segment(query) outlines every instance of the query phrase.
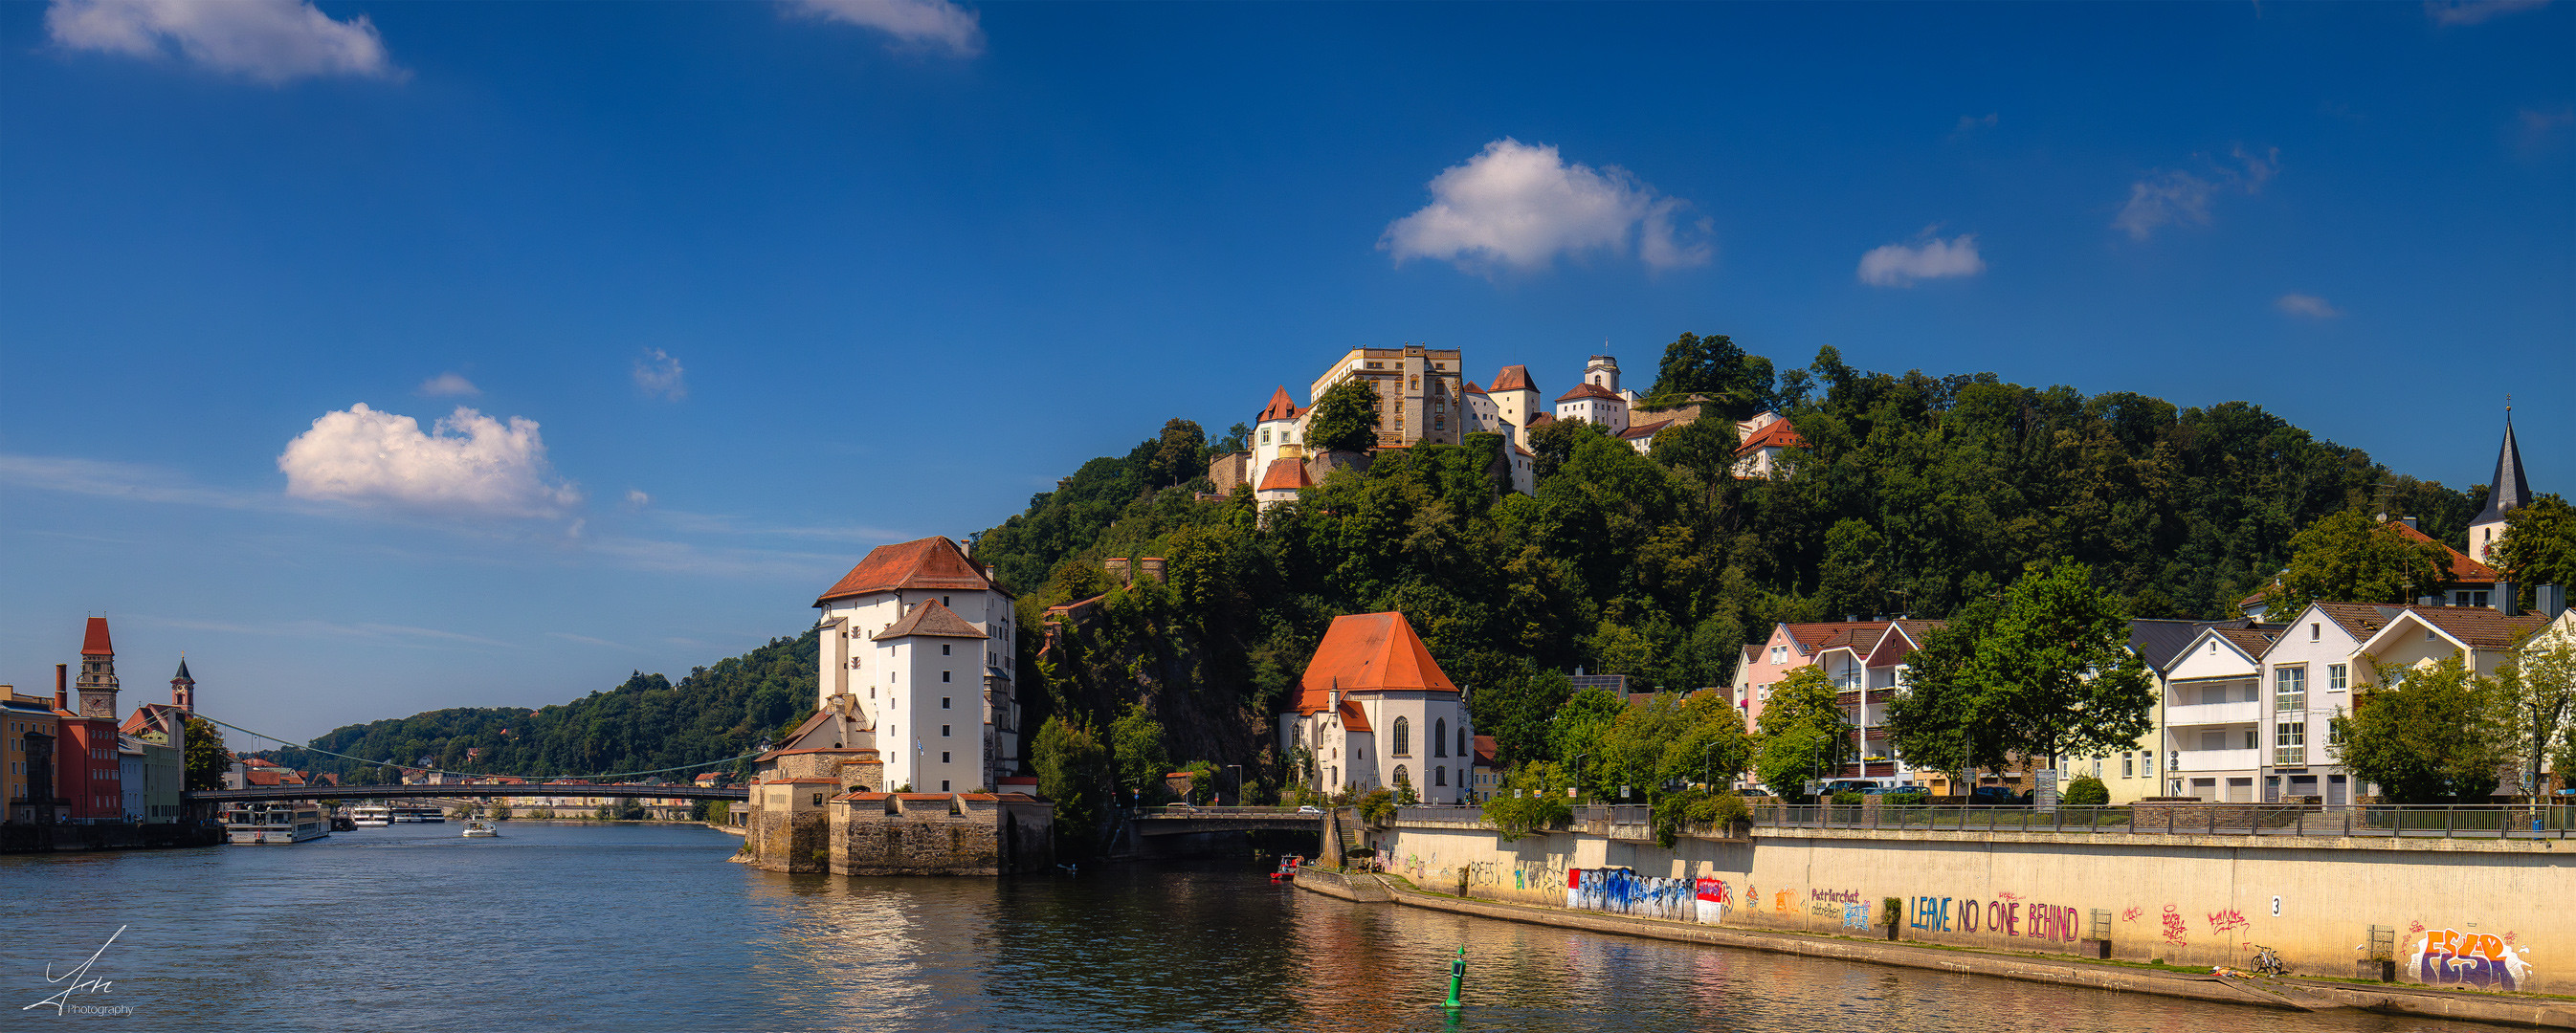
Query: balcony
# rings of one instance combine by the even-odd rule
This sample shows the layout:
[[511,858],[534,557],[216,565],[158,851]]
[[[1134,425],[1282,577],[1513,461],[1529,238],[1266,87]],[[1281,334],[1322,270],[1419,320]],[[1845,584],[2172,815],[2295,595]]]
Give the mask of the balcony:
[[2247,770],[2259,767],[2262,762],[2260,749],[2192,750],[2178,750],[2179,763],[2175,770],[2185,772]]
[[2220,702],[2182,705],[2170,705],[2166,708],[2165,723],[2168,727],[2193,725],[2252,724],[2261,718],[2261,701]]

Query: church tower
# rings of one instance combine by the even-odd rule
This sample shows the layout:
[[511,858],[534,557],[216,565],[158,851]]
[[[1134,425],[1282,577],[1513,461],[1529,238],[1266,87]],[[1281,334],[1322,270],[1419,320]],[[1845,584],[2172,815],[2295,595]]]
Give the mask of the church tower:
[[2470,523],[2467,554],[2472,560],[2492,565],[2489,554],[2494,542],[2504,533],[2507,514],[2529,503],[2531,497],[2512,427],[2508,405],[2505,430],[2487,505]]
[[183,653],[176,674],[171,681],[172,695],[172,705],[179,710],[193,713],[193,692],[195,684],[186,664]]
[[81,716],[114,720],[118,715],[117,702],[118,682],[114,669],[114,653],[106,617],[89,617],[81,653],[81,670],[76,682]]

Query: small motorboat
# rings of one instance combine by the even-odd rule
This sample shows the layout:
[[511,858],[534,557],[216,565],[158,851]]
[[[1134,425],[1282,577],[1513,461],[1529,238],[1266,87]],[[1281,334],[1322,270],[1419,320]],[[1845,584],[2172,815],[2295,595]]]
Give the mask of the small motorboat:
[[465,823],[461,836],[468,838],[497,838],[499,834],[496,826],[491,821],[476,820]]
[[1291,856],[1283,859],[1277,869],[1270,873],[1269,878],[1273,883],[1294,880],[1302,861],[1302,856]]

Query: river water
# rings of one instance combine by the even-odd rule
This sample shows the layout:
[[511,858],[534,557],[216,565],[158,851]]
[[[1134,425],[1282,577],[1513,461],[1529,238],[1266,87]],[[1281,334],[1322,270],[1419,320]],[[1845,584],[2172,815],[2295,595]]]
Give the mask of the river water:
[[[1272,886],[1251,864],[1093,866],[1074,879],[869,879],[776,875],[725,862],[740,840],[704,827],[510,822],[499,839],[463,840],[455,823],[358,830],[299,845],[0,858],[0,893],[14,930],[0,942],[0,1003],[12,1026],[147,1030],[909,1030],[942,1031],[1308,1030],[1353,1033],[1388,1030],[2030,1031],[2034,1033],[2346,1032],[2488,1028],[2349,1012],[2308,1015],[1571,932],[1383,905],[1358,905]],[[1469,946],[1468,1008],[1444,1015],[1448,957]],[[46,981],[96,954],[85,976],[111,984],[28,1011],[72,984]]]

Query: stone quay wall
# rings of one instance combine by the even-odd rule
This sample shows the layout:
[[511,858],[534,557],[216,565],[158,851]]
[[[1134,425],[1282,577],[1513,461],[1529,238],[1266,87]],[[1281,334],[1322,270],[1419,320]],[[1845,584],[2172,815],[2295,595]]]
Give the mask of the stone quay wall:
[[943,875],[988,876],[1042,872],[1052,861],[1052,806],[1021,794],[895,794],[839,790],[835,779],[807,778],[770,781],[752,787],[751,810],[744,824],[749,863],[764,870],[792,873],[829,872],[846,875]]
[[2113,836],[1835,829],[1762,829],[1750,839],[1680,838],[1673,847],[1579,832],[1542,833],[1508,843],[1489,828],[1399,823],[1370,835],[1387,869],[1424,886],[1454,888],[1464,870],[1468,897],[1564,907],[1572,869],[1626,868],[1641,876],[1709,879],[1718,925],[1885,939],[1886,900],[1895,899],[1899,940],[2000,950],[2244,968],[2258,945],[2274,948],[2297,973],[2350,978],[2375,957],[2393,963],[2396,981],[2440,988],[2576,994],[2576,911],[2560,906],[2576,888],[2576,843],[2545,840],[2350,839],[2300,836]]

